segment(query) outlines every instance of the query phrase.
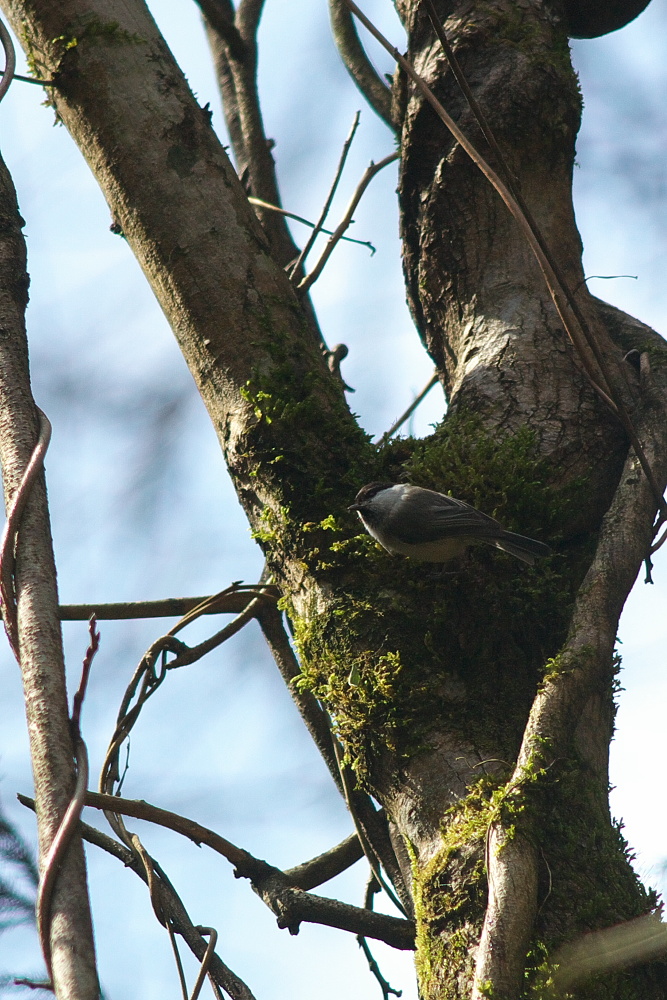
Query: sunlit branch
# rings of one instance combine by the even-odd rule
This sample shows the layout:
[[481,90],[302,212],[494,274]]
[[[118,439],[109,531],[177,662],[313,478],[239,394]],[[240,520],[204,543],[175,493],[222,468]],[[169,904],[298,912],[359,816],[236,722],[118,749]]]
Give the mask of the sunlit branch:
[[379,115],[392,131],[396,130],[391,113],[391,89],[378,74],[369,59],[359,39],[351,13],[340,0],[329,0],[329,10],[333,37],[342,60],[346,68],[357,86],[374,111]]

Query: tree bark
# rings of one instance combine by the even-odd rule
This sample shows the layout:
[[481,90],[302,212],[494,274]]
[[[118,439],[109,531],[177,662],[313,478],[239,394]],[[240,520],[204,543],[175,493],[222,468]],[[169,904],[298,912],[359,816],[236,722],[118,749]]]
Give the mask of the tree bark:
[[[394,102],[402,129],[401,207],[409,305],[451,401],[450,415],[431,438],[372,448],[347,409],[340,383],[327,369],[309,319],[277,264],[220,144],[141,2],[2,0],[40,75],[55,81],[52,102],[91,166],[172,327],[211,415],[238,494],[290,610],[301,660],[301,684],[328,707],[360,783],[384,805],[403,877],[412,887],[418,927],[417,965],[424,998],[492,995],[513,1000],[544,974],[548,957],[565,939],[650,911],[656,904],[633,874],[621,836],[608,817],[606,760],[613,716],[614,664],[611,637],[647,544],[656,503],[632,464],[624,432],[595,396],[562,330],[538,269],[504,207],[418,96],[399,77]],[[663,484],[666,445],[650,421],[662,421],[664,343],[654,332],[587,295],[571,199],[571,172],[581,106],[556,6],[533,0],[438,5],[465,71],[504,147],[524,193],[614,373],[615,388],[631,408]],[[460,496],[517,531],[550,542],[555,554],[533,570],[489,549],[476,550],[453,575],[388,556],[359,530],[346,508],[363,482],[403,478]],[[411,58],[463,129],[479,139],[416,1],[398,4],[407,29]],[[580,997],[665,997],[665,967],[658,965],[602,979]],[[651,356],[653,376],[644,381],[622,356],[633,347]],[[599,581],[612,594],[602,616],[586,602],[588,588]],[[624,571],[604,555],[615,530]],[[631,512],[639,526],[630,539],[618,527]],[[493,896],[516,875],[521,893]],[[623,489],[633,478],[639,500],[636,511]],[[581,692],[570,697],[568,679],[581,671]],[[560,726],[557,708],[565,704],[568,725]]]
[[[32,485],[20,523],[14,578],[17,607],[18,650],[23,682],[35,791],[41,867],[74,791],[73,747],[70,732],[56,581],[45,481],[43,471]],[[0,158],[0,452],[6,508],[10,507],[38,438],[39,427],[36,408],[31,394],[24,312],[29,297],[25,247],[14,187],[4,162]],[[61,860],[49,915],[52,979],[58,1000],[97,1000],[99,993],[82,842],[76,837]]]

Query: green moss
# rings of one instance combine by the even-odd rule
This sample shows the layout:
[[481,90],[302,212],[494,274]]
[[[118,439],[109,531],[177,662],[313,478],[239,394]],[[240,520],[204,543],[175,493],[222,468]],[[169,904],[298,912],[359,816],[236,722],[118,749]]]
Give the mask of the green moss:
[[[459,998],[462,979],[473,979],[473,956],[487,905],[487,877],[484,862],[489,826],[500,822],[510,840],[517,830],[539,846],[540,880],[535,938],[528,952],[522,1000],[547,1000],[554,997],[552,957],[566,940],[574,940],[591,930],[613,925],[656,909],[656,895],[643,889],[631,866],[632,857],[618,824],[610,824],[598,783],[574,752],[568,760],[552,760],[548,744],[538,742],[520,782],[504,782],[501,777],[484,776],[470,786],[468,794],[447,811],[443,821],[441,849],[420,869],[412,851],[417,927],[417,968],[423,997]],[[617,971],[586,980],[571,996],[585,1000],[638,1000],[642,995],[659,1000],[667,983],[665,966],[655,962],[635,975]]]
[[499,790],[497,781],[484,775],[471,788],[468,795],[451,808],[443,819],[442,847],[428,863],[420,869],[413,857],[413,880],[417,928],[416,947],[416,965],[422,995],[449,997],[457,995],[446,981],[448,970],[457,969],[457,977],[472,977],[474,969],[471,952],[476,942],[486,906],[486,876],[484,858],[487,833],[496,811],[494,796]]
[[117,45],[138,44],[145,44],[145,40],[138,35],[121,28],[117,21],[103,21],[91,13],[83,15],[73,23],[69,25],[66,32],[52,39],[52,43],[61,54],[76,48],[84,41],[109,43]]
[[[296,623],[303,672],[302,683],[330,708],[351,760],[362,777],[372,772],[372,761],[384,748],[408,757],[427,745],[432,724],[448,726],[463,739],[513,760],[545,662],[564,642],[573,597],[587,563],[588,552],[566,540],[570,519],[577,514],[584,483],[578,482],[557,488],[550,483],[552,469],[538,455],[535,435],[526,430],[505,438],[490,437],[476,421],[450,418],[427,441],[395,443],[381,452],[374,468],[356,484],[373,478],[393,480],[401,477],[423,486],[453,493],[498,518],[504,526],[554,544],[554,554],[532,569],[489,547],[475,547],[457,571],[391,556],[356,527],[357,520],[338,509],[329,517],[306,525],[304,565],[323,583],[330,583],[331,598],[323,610]],[[351,675],[359,682],[349,685]]]

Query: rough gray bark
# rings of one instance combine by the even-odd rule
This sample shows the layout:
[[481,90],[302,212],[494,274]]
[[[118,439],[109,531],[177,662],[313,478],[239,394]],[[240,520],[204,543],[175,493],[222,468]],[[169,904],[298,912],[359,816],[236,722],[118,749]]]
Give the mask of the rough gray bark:
[[[557,320],[537,267],[504,208],[423,102],[398,79],[394,103],[402,128],[401,204],[406,276],[411,309],[452,403],[449,417],[431,438],[373,449],[359,430],[321,356],[318,338],[275,260],[223,151],[141,2],[2,0],[41,75],[54,80],[53,105],[81,148],[170,322],[213,420],[241,501],[291,609],[305,687],[330,709],[360,781],[384,806],[403,880],[411,886],[418,929],[417,966],[425,999],[489,994],[511,1000],[540,979],[549,955],[567,939],[648,912],[656,903],[638,884],[608,813],[606,759],[611,730],[614,665],[609,640],[650,534],[655,504],[640,476],[621,474],[628,457],[626,436],[596,398]],[[593,329],[663,481],[666,443],[651,421],[663,412],[650,394],[665,392],[664,343],[654,332],[591,298],[584,287],[570,191],[579,98],[557,9],[538,0],[469,2],[438,6],[465,70],[517,174],[525,196]],[[475,551],[456,575],[434,574],[378,551],[347,514],[346,506],[364,481],[402,478],[451,492],[498,516],[507,528],[550,541],[553,559],[532,571],[489,551]],[[478,138],[416,1],[402,0],[410,56],[462,127]],[[667,989],[663,965],[601,981],[580,997],[663,998]],[[622,357],[632,347],[651,355],[654,391]],[[487,839],[502,852],[486,860],[494,892],[488,894],[484,860]],[[608,559],[611,524],[619,552]],[[587,595],[604,594],[602,611]]]
[[[45,482],[43,472],[32,487],[20,524],[15,571],[19,649],[35,788],[40,860],[42,865],[74,790],[73,748],[70,733],[56,582]],[[28,297],[25,246],[14,188],[4,162],[0,159],[0,452],[6,508],[10,505],[35,446],[39,429],[35,404],[31,394],[24,312]],[[51,908],[51,964],[56,997],[71,1000],[96,1000],[99,994],[82,844],[79,837],[71,844],[62,861]]]

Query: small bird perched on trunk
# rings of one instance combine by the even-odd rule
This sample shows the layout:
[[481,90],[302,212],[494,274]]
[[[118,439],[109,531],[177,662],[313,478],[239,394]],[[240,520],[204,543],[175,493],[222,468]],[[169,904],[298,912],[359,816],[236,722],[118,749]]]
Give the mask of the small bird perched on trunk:
[[506,530],[493,518],[478,511],[467,503],[434,491],[407,484],[378,483],[369,483],[361,489],[349,509],[357,512],[366,530],[389,552],[431,562],[445,562],[461,556],[470,545],[483,543],[494,546],[533,566],[536,559],[550,554],[550,547],[540,542]]

